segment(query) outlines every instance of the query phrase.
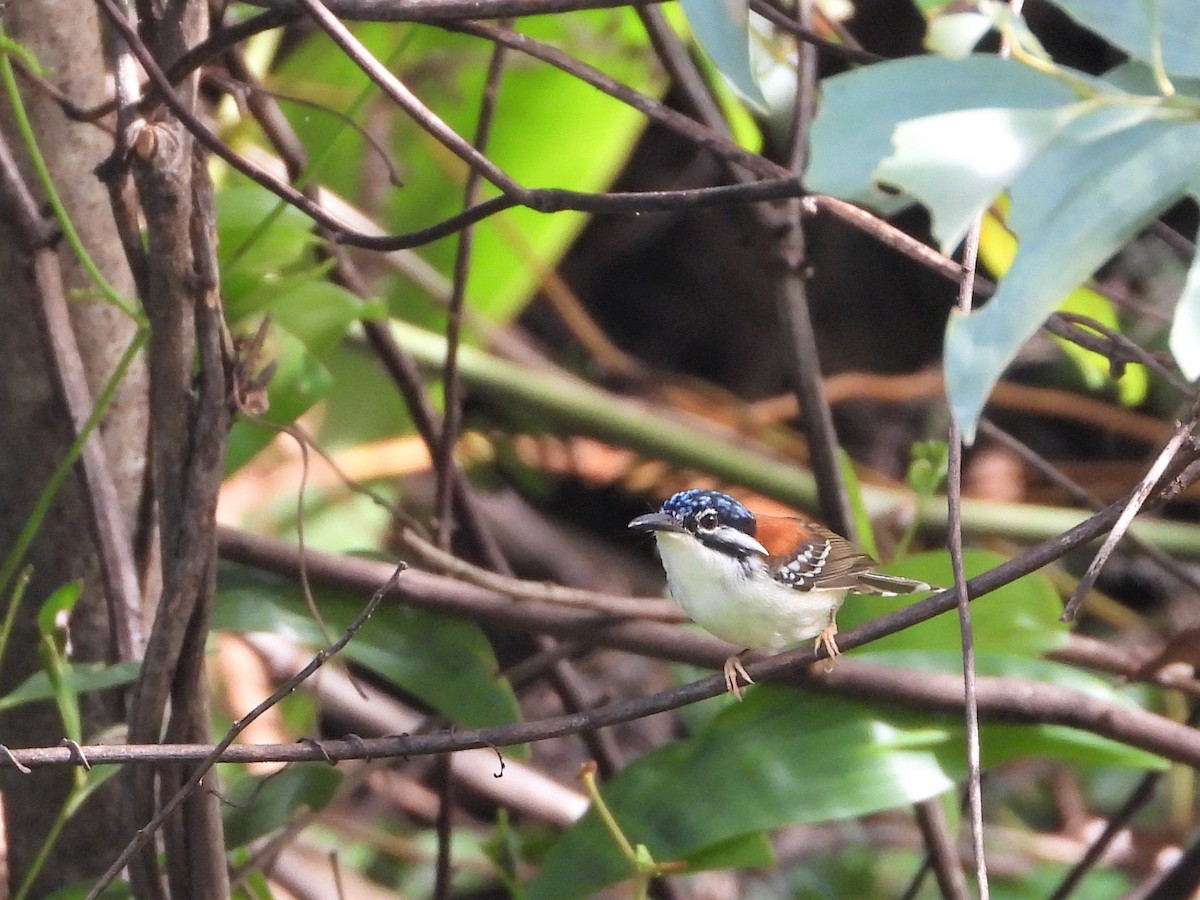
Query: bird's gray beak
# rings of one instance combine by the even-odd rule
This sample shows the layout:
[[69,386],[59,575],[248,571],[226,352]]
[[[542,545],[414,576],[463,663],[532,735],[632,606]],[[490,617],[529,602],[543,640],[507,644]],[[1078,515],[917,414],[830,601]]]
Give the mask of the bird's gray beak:
[[627,525],[629,529],[644,531],[660,531],[682,533],[684,529],[681,522],[673,516],[659,512],[638,516]]

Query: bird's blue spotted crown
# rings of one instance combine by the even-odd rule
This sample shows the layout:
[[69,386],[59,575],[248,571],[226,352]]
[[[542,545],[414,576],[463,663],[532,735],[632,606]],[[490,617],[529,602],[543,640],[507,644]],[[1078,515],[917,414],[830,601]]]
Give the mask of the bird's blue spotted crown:
[[676,493],[663,504],[661,511],[685,522],[697,514],[711,508],[716,511],[721,524],[727,525],[753,537],[756,531],[756,521],[754,515],[741,503],[729,495],[711,490],[695,488]]

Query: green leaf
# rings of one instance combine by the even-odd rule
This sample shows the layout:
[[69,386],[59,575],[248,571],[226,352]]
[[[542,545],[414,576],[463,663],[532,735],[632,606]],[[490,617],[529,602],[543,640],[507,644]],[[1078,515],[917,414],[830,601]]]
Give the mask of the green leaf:
[[83,580],[77,579],[60,586],[45,600],[39,610],[38,617],[39,633],[45,638],[56,639],[63,629],[58,620],[61,615],[69,615],[80,597],[83,589]]
[[[696,735],[651,752],[633,763],[604,789],[604,797],[626,836],[646,845],[656,860],[684,859],[692,871],[713,860],[705,854],[720,842],[786,825],[851,817],[937,795],[965,774],[965,734],[960,715],[902,710],[890,704],[873,705],[761,684],[750,691],[745,702],[727,707]],[[982,728],[984,761],[990,766],[1028,757],[1048,756],[1079,764],[1161,769],[1167,764],[1159,757],[1086,732],[1058,726],[1023,726],[989,723]],[[556,842],[529,889],[530,898],[586,896],[628,875],[628,868],[601,832],[599,822],[590,813]],[[1062,664],[1008,654],[1002,645],[999,653],[982,653],[976,658],[980,675],[1019,678],[1057,685],[1120,705],[1135,705],[1106,681]],[[959,672],[962,663],[959,652],[942,648],[863,654],[865,660],[918,671]]]
[[1147,109],[1111,108],[1073,122],[1013,185],[1011,225],[1022,242],[1015,261],[988,306],[970,315],[952,314],[945,337],[946,381],[951,410],[967,439],[971,439],[988,394],[1018,350],[1068,292],[1075,288],[1151,219],[1178,200],[1200,174],[1200,164],[1193,149],[1200,136],[1200,122],[1150,114]]
[[310,353],[319,360],[323,359],[343,338],[350,324],[360,320],[364,307],[358,298],[345,289],[326,281],[310,281],[295,287],[270,307],[274,321],[304,343]]
[[222,805],[227,847],[236,847],[245,845],[287,825],[303,812],[322,810],[332,800],[343,779],[342,772],[335,766],[289,766],[269,776],[255,777],[246,775],[238,779],[229,789],[229,802]]
[[776,862],[774,852],[766,833],[759,831],[736,836],[693,853],[689,858],[689,868],[693,870],[710,870],[730,868],[762,868],[773,866]]
[[[141,662],[129,661],[109,665],[98,663],[67,663],[70,679],[77,693],[82,694],[127,685],[137,680]],[[31,675],[17,687],[0,698],[0,712],[24,704],[51,699],[55,694],[48,675],[44,670]]]
[[744,98],[761,109],[767,109],[767,103],[751,63],[748,3],[744,0],[680,0],[693,35],[721,73]]
[[[1149,386],[1149,377],[1145,366],[1135,363],[1126,365],[1119,378],[1114,379],[1110,360],[1106,356],[1055,335],[1054,340],[1074,364],[1089,389],[1100,390],[1114,384],[1120,402],[1129,406],[1138,406],[1145,400]],[[995,277],[1000,278],[1010,269],[1018,248],[1016,237],[1008,228],[1004,220],[1010,205],[1005,195],[983,216],[978,259]],[[1057,310],[1087,316],[1103,326],[1119,332],[1121,325],[1115,304],[1107,297],[1083,284],[1069,293]]]
[[59,623],[60,616],[66,616],[72,611],[82,593],[84,581],[77,579],[59,587],[43,603],[38,614],[38,625],[41,636],[39,650],[46,675],[67,737],[78,742],[83,740],[81,716],[77,691],[65,653],[65,626]]
[[898,123],[893,136],[895,152],[882,161],[876,171],[877,178],[920,200],[932,213],[932,228],[944,253],[951,253],[964,237],[974,221],[1065,126],[1091,108],[1083,103],[1050,109],[977,108],[957,110]]
[[[745,702],[722,711],[700,735],[659,748],[634,761],[602,791],[624,833],[633,841],[645,844],[658,862],[683,858],[692,870],[717,858],[714,848],[735,838],[786,825],[853,817],[935,796],[953,786],[931,749],[946,738],[946,729],[898,724],[863,705],[764,685],[749,693]],[[597,818],[590,812],[555,843],[529,887],[529,897],[559,900],[590,895],[629,874],[627,864],[606,837]]]
[[[1147,64],[1132,60],[1127,60],[1104,73],[1102,77],[1103,81],[1127,93],[1138,95],[1153,96],[1158,93],[1158,85],[1153,71]],[[1200,97],[1200,78],[1187,78],[1175,76],[1171,83],[1180,94],[1193,98]]]
[[299,210],[287,204],[282,204],[276,196],[257,184],[224,188],[217,192],[215,198],[219,244],[218,258],[221,274],[223,292],[227,300],[235,303],[247,293],[259,287],[264,276],[282,271],[304,258],[317,241],[311,221]]
[[[1055,341],[1071,360],[1089,388],[1098,390],[1113,384],[1118,398],[1126,406],[1137,407],[1145,401],[1149,388],[1149,374],[1145,366],[1139,363],[1128,363],[1117,379],[1113,379],[1111,361],[1104,355],[1083,347],[1071,341],[1055,336]],[[1120,332],[1121,325],[1116,306],[1112,300],[1087,286],[1082,286],[1070,292],[1058,307],[1058,311],[1085,316],[1114,331]]]
[[[1065,643],[1068,627],[1058,619],[1063,606],[1048,578],[1033,573],[973,601],[971,606],[976,652],[1026,656],[1038,656]],[[878,640],[852,653],[877,653],[896,650],[934,651],[960,646],[960,632],[956,613],[949,612]],[[883,567],[885,571],[944,587],[954,583],[948,553],[939,551],[912,555],[896,564]],[[838,626],[843,630],[912,604],[912,597],[885,597],[850,595],[838,613]],[[968,578],[981,574],[1006,561],[1005,557],[990,551],[968,548],[964,554],[964,566]]]
[[381,372],[378,359],[359,346],[343,345],[330,354],[323,362],[329,371],[332,381],[323,405],[318,438],[323,446],[330,449],[389,439],[399,434],[413,433],[411,418],[400,391],[380,389]]
[[808,189],[892,211],[910,202],[879,190],[873,177],[880,162],[893,153],[893,133],[900,122],[973,108],[1013,108],[1031,110],[1053,110],[1070,104],[1079,99],[1074,90],[1062,80],[992,56],[974,56],[963,60],[917,57],[866,67],[822,81],[823,102],[812,129],[812,161],[805,180]]
[[1194,77],[1200,76],[1200,5],[1192,0],[1051,0],[1080,24],[1098,34],[1136,59],[1152,65],[1156,55],[1155,45],[1159,44],[1164,67],[1169,74]]
[[[1076,765],[1115,766],[1137,770],[1162,770],[1168,767],[1168,761],[1155,754],[1089,732],[1058,725],[1015,725],[986,722],[981,728],[981,749],[985,768],[1022,758],[1040,756],[1053,757]],[[1005,677],[1055,685],[1116,705],[1137,708],[1138,704],[1104,679],[1054,661],[1012,655],[1002,652],[986,652],[976,656],[976,671],[981,676]],[[863,653],[863,660],[915,671],[960,673],[962,664],[961,651],[942,648],[933,650]],[[965,777],[965,747],[960,715],[951,715],[944,719],[947,729],[958,729],[954,741],[948,741],[943,763],[956,779]]]
[[512,900],[525,900],[525,892],[520,873],[525,864],[524,854],[519,835],[512,826],[507,808],[501,807],[497,809],[496,825],[491,837],[484,841],[480,849],[494,867],[494,871]]
[[937,16],[930,21],[924,43],[927,49],[946,57],[957,59],[968,57],[983,38],[994,27],[991,18],[979,12],[957,12]]
[[[505,68],[486,155],[523,185],[600,192],[612,182],[645,126],[639,112],[549,65],[529,60]],[[363,173],[379,164],[360,134],[307,107],[286,110],[295,128],[315,159],[336,139],[339,164],[321,174],[331,189],[380,211],[388,231],[401,232],[426,227],[461,211],[467,168],[404,115],[388,121],[390,144],[386,149],[403,174],[405,184],[381,197],[362,198]],[[577,211],[548,215],[518,207],[476,224],[468,296],[470,305],[493,321],[505,322],[520,312],[588,219]],[[352,24],[355,35],[384,62],[405,73],[405,83],[458,134],[473,135],[491,52],[489,42],[427,26],[389,23]],[[647,37],[633,9],[608,9],[520,19],[519,30],[587,60],[620,81],[650,96],[660,96],[666,82],[661,72],[646,65]],[[280,61],[273,86],[344,110],[368,85],[365,75],[343,54],[329,53],[326,37],[316,34]],[[449,237],[419,249],[420,258],[449,276],[458,240]],[[415,282],[396,278],[389,299],[394,311],[411,315]]]
[[[482,631],[474,624],[390,601],[384,603],[343,651],[345,656],[401,687],[463,725],[472,728],[511,723],[519,719],[519,709],[509,683],[500,676],[497,661]],[[273,632],[312,648],[326,643],[294,583],[227,564],[222,567],[212,626],[216,630]],[[329,590],[318,590],[318,607],[334,635],[340,634],[360,611],[366,598]]]

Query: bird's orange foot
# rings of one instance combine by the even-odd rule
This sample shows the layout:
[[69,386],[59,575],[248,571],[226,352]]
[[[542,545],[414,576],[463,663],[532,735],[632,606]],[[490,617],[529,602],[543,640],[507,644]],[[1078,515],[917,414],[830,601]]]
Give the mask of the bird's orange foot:
[[746,671],[738,654],[728,658],[723,665],[723,675],[727,690],[731,693],[740,701],[744,698],[744,688],[739,682],[739,678],[747,685],[755,683]]
[[829,673],[833,668],[835,659],[840,653],[835,637],[838,632],[836,622],[831,619],[829,623],[816,638],[814,649],[818,651],[822,648],[826,650],[825,671]]

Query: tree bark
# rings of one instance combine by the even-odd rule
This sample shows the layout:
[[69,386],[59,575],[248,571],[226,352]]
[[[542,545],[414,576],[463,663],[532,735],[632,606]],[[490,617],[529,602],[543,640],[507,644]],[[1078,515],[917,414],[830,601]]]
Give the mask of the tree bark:
[[[7,553],[30,518],[35,502],[76,435],[39,308],[46,299],[34,276],[31,257],[13,218],[0,216],[0,352],[5,371],[0,381],[0,552]],[[113,661],[117,657],[106,585],[96,534],[95,498],[77,466],[62,486],[25,559],[33,571],[0,672],[0,693],[6,692],[43,667],[38,652],[37,611],[44,598],[70,579],[83,578],[85,588],[68,626],[73,660]],[[116,290],[132,300],[135,288],[115,228],[108,195],[92,170],[111,152],[112,137],[99,127],[70,121],[51,97],[21,78],[22,100],[53,182],[87,251]],[[8,7],[4,21],[7,33],[37,56],[49,80],[83,107],[104,99],[105,65],[94,5],[88,0],[23,0]],[[147,372],[140,358],[128,371],[103,419],[92,462],[103,462],[115,502],[106,526],[121,531],[115,543],[127,550],[149,546],[144,533],[147,460]],[[91,398],[98,396],[137,333],[137,322],[104,299],[66,241],[60,239],[52,250],[69,304],[69,322]],[[128,835],[117,814],[114,779],[68,821],[31,891],[33,897],[104,871]],[[29,775],[1,773],[10,885],[20,884],[76,777],[72,771],[44,769]],[[0,716],[0,734],[14,746],[56,745],[66,734],[55,706],[48,703],[19,707]],[[118,692],[83,698],[84,737],[93,741],[125,718]],[[40,201],[45,199],[7,99],[0,99],[0,127],[25,181]],[[131,563],[145,586],[146,553]],[[0,602],[10,601],[11,584]]]

